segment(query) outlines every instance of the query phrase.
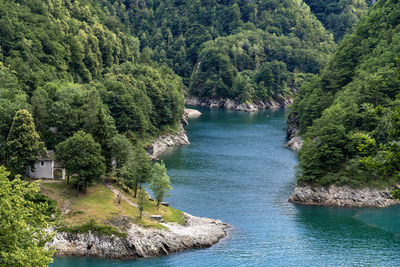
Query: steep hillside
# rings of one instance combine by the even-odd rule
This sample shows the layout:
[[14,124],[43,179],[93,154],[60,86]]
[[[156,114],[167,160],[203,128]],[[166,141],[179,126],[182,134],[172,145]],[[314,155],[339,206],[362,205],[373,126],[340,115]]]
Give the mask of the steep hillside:
[[178,127],[183,112],[182,81],[171,69],[153,63],[146,53],[140,53],[139,40],[125,33],[125,27],[120,21],[104,12],[101,5],[96,1],[79,1],[62,0],[58,1],[22,0],[0,0],[0,43],[1,47],[0,60],[0,162],[5,161],[5,142],[14,114],[18,109],[25,108],[29,109],[33,115],[38,132],[49,149],[81,129],[93,134],[96,140],[101,143],[104,151],[109,150],[110,141],[119,133],[123,133],[133,142],[152,138],[161,133]]
[[400,100],[397,96],[400,92],[400,86],[398,60],[400,48],[400,2],[392,0],[377,2],[360,21],[353,33],[345,38],[340,44],[336,53],[319,75],[301,87],[291,110],[292,116],[298,119],[300,129],[305,142],[300,152],[299,179],[299,184],[325,185],[336,184],[343,185],[385,187],[395,183],[399,180],[400,162],[400,123]]
[[308,80],[308,73],[317,73],[319,69],[334,50],[333,38],[311,12],[308,6],[302,0],[290,1],[267,0],[263,1],[196,1],[192,0],[186,1],[123,1],[119,0],[111,1],[102,0],[102,4],[110,14],[119,17],[130,31],[140,39],[142,49],[148,52],[155,61],[165,63],[183,78],[184,83],[190,88],[190,94],[208,98],[227,97],[242,101],[264,100],[272,98],[279,98],[278,94],[289,96],[303,80]]
[[334,36],[336,41],[340,41],[346,33],[350,33],[354,25],[356,25],[360,17],[366,13],[368,8],[368,5],[365,0],[349,0],[345,1],[337,0],[332,1],[314,0],[305,0],[305,3],[310,6],[311,11],[315,14],[318,19],[322,22],[326,29],[332,32]]

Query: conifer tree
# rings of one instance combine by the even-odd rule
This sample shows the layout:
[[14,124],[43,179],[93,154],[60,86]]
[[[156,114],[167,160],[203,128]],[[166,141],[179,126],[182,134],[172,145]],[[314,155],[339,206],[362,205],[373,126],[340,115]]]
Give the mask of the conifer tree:
[[8,155],[7,166],[16,174],[24,175],[28,167],[33,167],[39,156],[46,153],[45,147],[43,142],[41,142],[40,137],[36,131],[32,116],[27,110],[23,109],[16,112],[7,140],[7,145]]

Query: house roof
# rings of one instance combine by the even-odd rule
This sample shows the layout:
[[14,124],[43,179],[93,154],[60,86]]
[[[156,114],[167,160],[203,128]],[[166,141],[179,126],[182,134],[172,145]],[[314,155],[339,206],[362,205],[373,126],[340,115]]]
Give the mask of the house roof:
[[54,151],[52,150],[47,150],[47,155],[40,156],[39,159],[41,161],[53,161],[55,160]]

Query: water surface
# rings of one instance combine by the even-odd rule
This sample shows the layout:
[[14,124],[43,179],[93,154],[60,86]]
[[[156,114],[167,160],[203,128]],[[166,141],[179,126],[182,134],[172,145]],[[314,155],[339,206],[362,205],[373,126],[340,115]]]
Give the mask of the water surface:
[[284,110],[251,113],[217,110],[201,109],[203,115],[199,118],[191,119],[187,130],[191,145],[177,148],[163,154],[161,158],[165,161],[174,188],[168,200],[175,207],[194,215],[221,219],[233,226],[229,236],[213,247],[206,249],[188,251],[158,258],[124,261],[87,258],[57,258],[52,266],[66,267],[99,266],[268,266],[400,266],[400,206],[395,206],[382,209],[358,209],[297,206],[287,202],[295,183],[296,154],[283,146],[285,142],[285,114]]

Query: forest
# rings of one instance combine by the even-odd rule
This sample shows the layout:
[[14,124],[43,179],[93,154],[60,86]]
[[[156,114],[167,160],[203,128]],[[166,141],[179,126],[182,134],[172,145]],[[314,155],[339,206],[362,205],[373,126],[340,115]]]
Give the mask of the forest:
[[400,97],[399,57],[400,45],[400,5],[398,1],[389,0],[387,1],[378,1],[369,11],[367,15],[361,18],[353,33],[345,37],[340,44],[335,54],[319,74],[303,85],[298,92],[291,110],[291,118],[298,123],[301,133],[305,140],[303,147],[300,152],[300,162],[298,172],[299,184],[315,184],[319,185],[340,184],[347,184],[357,187],[367,186],[380,187],[387,187],[397,182],[400,177],[399,169],[400,163]]
[[[318,72],[335,49],[335,40],[339,40],[350,31],[361,15],[365,13],[368,7],[365,1],[354,0],[348,1],[332,1],[328,4],[323,1],[280,1],[274,0],[252,1],[240,0],[222,1],[214,0],[200,1],[192,0],[184,1],[134,0],[119,0],[109,1],[101,0],[102,4],[110,14],[119,17],[127,29],[139,38],[142,49],[146,49],[154,61],[168,65],[177,74],[181,76],[189,94],[206,98],[229,98],[241,102],[288,98],[292,97],[302,83]],[[329,16],[328,21],[317,19]]]

